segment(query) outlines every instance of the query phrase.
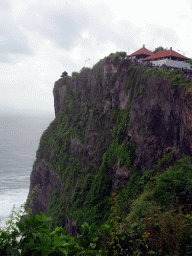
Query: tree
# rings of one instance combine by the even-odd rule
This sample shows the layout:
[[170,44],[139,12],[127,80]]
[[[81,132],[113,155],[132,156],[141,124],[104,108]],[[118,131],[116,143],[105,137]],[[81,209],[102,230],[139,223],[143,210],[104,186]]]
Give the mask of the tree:
[[188,59],[190,60],[186,60],[186,63],[189,63],[191,66],[192,69],[192,58]]
[[167,50],[167,48],[162,48],[164,47],[160,46],[156,48],[154,48],[156,49],[152,52],[155,53],[162,51]]

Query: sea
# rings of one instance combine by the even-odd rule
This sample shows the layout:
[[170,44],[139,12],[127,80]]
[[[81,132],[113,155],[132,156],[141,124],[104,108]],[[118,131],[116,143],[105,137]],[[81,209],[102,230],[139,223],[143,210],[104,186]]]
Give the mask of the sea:
[[30,183],[30,176],[38,147],[41,135],[44,131],[54,119],[54,113],[50,112],[23,112],[25,113],[19,112],[13,112],[0,113],[0,221],[0,228],[4,228],[13,208],[18,211],[21,205],[25,203],[28,195]]

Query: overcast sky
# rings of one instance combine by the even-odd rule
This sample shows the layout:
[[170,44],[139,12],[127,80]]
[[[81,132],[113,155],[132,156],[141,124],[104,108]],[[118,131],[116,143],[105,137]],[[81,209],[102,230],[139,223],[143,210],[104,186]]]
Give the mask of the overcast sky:
[[148,0],[53,0],[40,1],[38,0],[0,0],[0,68],[1,72],[0,81],[0,105],[1,111],[5,111],[10,108],[25,109],[23,110],[33,109],[37,111],[44,110],[54,112],[54,107],[52,90],[55,81],[59,79],[62,72],[66,70],[70,74],[74,71],[79,71],[84,66],[92,67],[97,61],[113,52],[120,51],[126,51],[130,54],[139,49],[145,44],[146,48],[153,51],[157,46],[171,47],[176,51],[180,50],[180,53],[188,57],[192,57],[192,0],[162,0],[160,1]]

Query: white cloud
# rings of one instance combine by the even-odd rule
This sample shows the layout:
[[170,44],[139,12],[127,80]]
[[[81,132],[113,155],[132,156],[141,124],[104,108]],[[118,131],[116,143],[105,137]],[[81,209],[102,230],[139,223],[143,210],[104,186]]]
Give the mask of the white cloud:
[[74,71],[78,71],[85,65],[91,67],[100,59],[108,55],[112,52],[121,51],[129,51],[130,54],[145,45],[147,49],[152,50],[161,45],[168,48],[172,46],[174,50],[181,50],[187,56],[192,57],[191,41],[191,37],[190,33],[192,24],[192,4],[190,0],[183,0],[182,2],[175,0],[155,2],[151,0],[141,1],[143,0],[121,0],[117,1],[109,0],[66,0],[44,1],[30,0],[26,1],[20,0],[0,1],[0,55],[1,85],[0,104],[8,106],[13,105],[19,107],[30,108],[53,109],[53,102],[52,89],[55,81],[60,77],[61,73],[65,70],[70,74]]

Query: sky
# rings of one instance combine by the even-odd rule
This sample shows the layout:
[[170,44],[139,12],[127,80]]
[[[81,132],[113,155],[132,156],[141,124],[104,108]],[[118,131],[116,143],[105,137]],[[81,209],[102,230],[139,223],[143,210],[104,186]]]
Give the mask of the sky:
[[59,79],[63,71],[67,71],[70,76],[73,71],[79,72],[83,66],[91,67],[101,59],[113,52],[124,51],[130,54],[139,49],[145,44],[146,49],[153,51],[158,46],[170,48],[192,59],[192,0],[163,0],[159,1],[149,0],[115,0],[48,0],[44,1],[34,0],[0,0],[0,110],[6,112],[15,109],[21,111],[33,110],[37,112],[41,111],[54,112],[53,89],[55,81]]

